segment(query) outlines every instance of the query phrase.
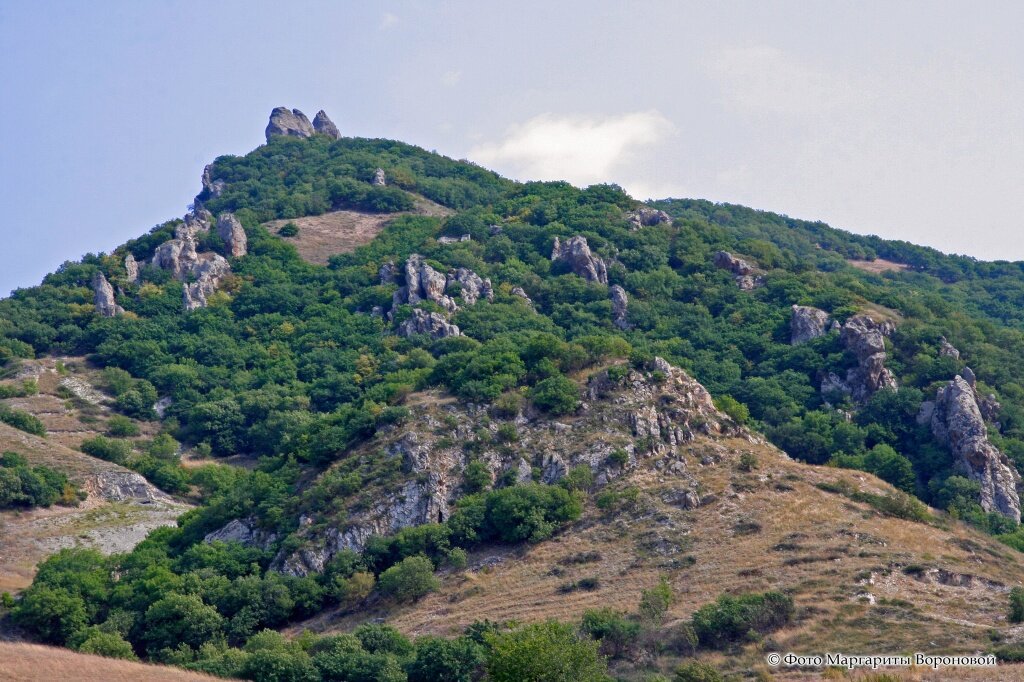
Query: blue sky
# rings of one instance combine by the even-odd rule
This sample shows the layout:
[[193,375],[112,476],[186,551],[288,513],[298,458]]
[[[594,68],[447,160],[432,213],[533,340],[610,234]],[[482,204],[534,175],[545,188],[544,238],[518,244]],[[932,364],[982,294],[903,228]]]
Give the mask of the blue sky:
[[187,209],[204,165],[222,153],[242,154],[261,143],[268,113],[276,105],[327,111],[346,135],[398,138],[458,158],[470,158],[515,178],[618,182],[638,197],[690,196],[739,203],[985,258],[1024,259],[1019,226],[1024,212],[1024,46],[1017,35],[1024,11],[1012,3],[590,2],[295,2],[30,2],[0,1],[0,237],[0,294],[34,283],[65,260],[112,248]]

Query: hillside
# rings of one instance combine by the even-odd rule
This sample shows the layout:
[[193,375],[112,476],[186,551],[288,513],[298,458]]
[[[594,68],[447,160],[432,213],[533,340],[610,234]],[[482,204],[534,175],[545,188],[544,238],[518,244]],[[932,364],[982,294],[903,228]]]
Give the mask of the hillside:
[[74,680],[82,682],[134,682],[140,680],[151,680],[155,682],[208,682],[217,678],[164,666],[148,665],[71,652],[65,649],[28,644],[0,642],[0,655],[5,663],[0,670],[0,680],[7,682],[28,682],[38,680]]
[[[53,506],[2,512],[23,540],[17,576],[29,575],[28,562],[70,542],[50,542],[35,521],[73,515],[65,532],[115,555],[81,549],[54,554],[10,609],[10,624],[40,641],[254,679],[441,679],[470,679],[484,668],[499,679],[533,679],[521,669],[502,678],[498,669],[573,651],[568,679],[646,679],[697,659],[738,677],[763,673],[767,651],[876,653],[879,641],[898,652],[995,653],[1006,663],[1024,659],[1024,635],[1011,603],[1024,621],[1021,513],[1018,467],[1024,466],[1024,272],[1020,263],[986,263],[731,205],[676,198],[641,205],[616,186],[512,182],[484,169],[395,141],[343,137],[323,111],[313,119],[280,107],[272,112],[266,144],[243,156],[222,156],[207,167],[193,207],[108,254],[88,254],[0,303],[1,448],[67,472],[92,493],[81,508]],[[113,506],[97,521],[98,482],[112,472],[161,487],[159,523]],[[130,526],[115,549],[92,531],[92,522]],[[178,525],[139,535],[179,514]]]

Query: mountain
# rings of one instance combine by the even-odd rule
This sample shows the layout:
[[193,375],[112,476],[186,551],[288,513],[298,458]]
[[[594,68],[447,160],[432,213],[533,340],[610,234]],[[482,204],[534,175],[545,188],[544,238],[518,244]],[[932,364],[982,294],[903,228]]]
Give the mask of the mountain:
[[[1020,263],[988,263],[737,206],[677,198],[641,204],[616,186],[510,181],[485,169],[394,141],[344,137],[330,118],[278,107],[271,115],[266,144],[243,156],[222,156],[206,167],[193,207],[108,254],[89,254],[0,302],[0,439],[14,455],[0,462],[4,521],[76,511],[30,493],[33,467],[107,469],[135,477],[178,523],[117,544],[62,550],[41,563],[32,586],[5,602],[9,632],[94,653],[137,656],[213,674],[261,680],[461,679],[595,679],[716,674],[793,676],[798,671],[765,667],[766,651],[885,653],[995,653],[1005,662],[1020,660],[1024,603],[1018,467],[1024,464],[1024,272]],[[86,505],[97,504],[97,487],[78,474]],[[155,500],[128,500],[131,518]],[[38,548],[33,558],[53,553],[71,540]]]

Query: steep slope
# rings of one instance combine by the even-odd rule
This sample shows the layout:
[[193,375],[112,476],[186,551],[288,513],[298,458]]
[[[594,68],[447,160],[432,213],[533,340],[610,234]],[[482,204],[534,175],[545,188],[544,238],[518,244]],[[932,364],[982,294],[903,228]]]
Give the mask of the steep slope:
[[66,649],[21,643],[0,642],[0,656],[4,662],[0,669],[0,680],[7,682],[32,682],[40,680],[74,680],[82,682],[132,682],[143,680],[158,682],[208,682],[218,678],[165,666],[150,665],[72,652]]

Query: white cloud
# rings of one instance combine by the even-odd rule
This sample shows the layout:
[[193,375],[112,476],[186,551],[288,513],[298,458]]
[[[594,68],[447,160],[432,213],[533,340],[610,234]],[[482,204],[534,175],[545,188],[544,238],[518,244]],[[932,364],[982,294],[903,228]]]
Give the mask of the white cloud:
[[706,63],[710,71],[720,84],[729,100],[744,108],[778,114],[801,114],[856,107],[872,99],[870,93],[844,77],[804,63],[776,48],[763,46],[721,49]]
[[565,180],[580,186],[601,182],[614,181],[625,165],[635,158],[634,152],[637,147],[653,144],[675,131],[672,123],[656,110],[603,117],[540,115],[524,123],[512,126],[501,141],[482,143],[470,149],[469,157],[484,165],[494,167],[503,173],[519,179]]
[[380,30],[386,30],[391,28],[399,22],[399,18],[396,14],[389,12],[385,12],[382,16],[379,26]]

